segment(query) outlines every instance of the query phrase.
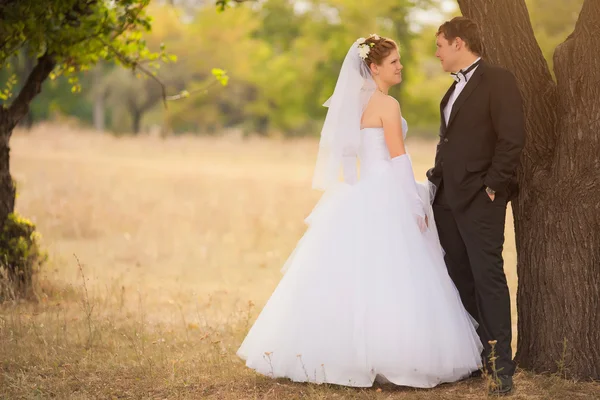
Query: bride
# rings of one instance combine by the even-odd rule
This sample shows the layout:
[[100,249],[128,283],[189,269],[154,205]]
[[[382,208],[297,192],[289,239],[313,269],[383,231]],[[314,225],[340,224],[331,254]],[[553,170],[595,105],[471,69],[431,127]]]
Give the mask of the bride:
[[[387,94],[389,89],[402,81],[402,66],[397,45],[390,39],[372,35],[354,42],[346,56],[333,95],[325,104],[329,109],[322,131],[313,187],[326,192],[306,221],[309,228],[284,266],[285,274],[237,352],[249,368],[271,377],[287,377],[294,381],[326,383],[360,387],[370,387],[375,380],[406,386],[426,388],[462,379],[481,366],[481,345],[473,320],[463,307],[458,293],[446,269],[430,205],[430,189],[415,182],[411,162],[404,145],[407,128],[397,101]],[[344,182],[338,182],[340,168],[344,173]],[[357,172],[357,157],[360,162],[360,181]]]

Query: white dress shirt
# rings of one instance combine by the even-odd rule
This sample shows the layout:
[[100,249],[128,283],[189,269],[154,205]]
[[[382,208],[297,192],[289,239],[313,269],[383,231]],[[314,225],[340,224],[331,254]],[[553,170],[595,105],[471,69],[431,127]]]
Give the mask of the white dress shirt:
[[[460,80],[456,85],[452,94],[451,94],[447,104],[444,110],[444,114],[446,125],[447,127],[453,106],[457,98],[460,94],[475,71],[479,67],[477,66],[469,72],[466,76],[467,79],[465,80],[462,75],[458,75]],[[478,57],[472,64],[468,66],[465,70],[469,68],[472,65],[479,61],[482,58]]]

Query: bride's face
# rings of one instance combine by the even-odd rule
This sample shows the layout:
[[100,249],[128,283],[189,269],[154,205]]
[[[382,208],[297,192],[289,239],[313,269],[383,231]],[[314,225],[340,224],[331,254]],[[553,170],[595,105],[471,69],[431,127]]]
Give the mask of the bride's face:
[[381,65],[377,65],[374,72],[376,76],[390,86],[398,84],[402,81],[402,72],[403,66],[401,63],[399,52],[396,50],[391,53],[387,57],[383,59]]

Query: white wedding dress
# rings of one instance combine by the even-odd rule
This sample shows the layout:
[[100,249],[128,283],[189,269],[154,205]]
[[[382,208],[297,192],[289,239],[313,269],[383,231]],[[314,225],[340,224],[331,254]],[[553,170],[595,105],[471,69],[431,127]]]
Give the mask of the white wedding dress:
[[[472,319],[463,307],[458,293],[446,270],[430,207],[428,211],[431,229],[422,234],[410,209],[409,200],[392,172],[390,159],[382,128],[362,129],[359,153],[361,179],[353,186],[341,182],[326,192],[306,221],[309,228],[284,266],[284,276],[252,327],[237,353],[250,368],[270,377],[287,377],[293,380],[361,387],[371,386],[375,380],[406,386],[426,388],[462,379],[481,366],[481,345]],[[430,205],[427,187],[419,185],[426,205]]]

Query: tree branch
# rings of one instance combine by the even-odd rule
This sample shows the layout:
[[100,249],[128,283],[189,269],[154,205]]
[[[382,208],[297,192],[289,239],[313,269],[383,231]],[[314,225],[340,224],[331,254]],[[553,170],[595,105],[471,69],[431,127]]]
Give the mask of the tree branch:
[[215,3],[216,6],[218,10],[223,11],[224,11],[228,3],[243,3],[249,1],[254,1],[252,0],[216,0]]
[[211,81],[204,86],[190,91],[181,91],[179,94],[170,96],[167,97],[167,100],[177,100],[189,97],[191,94],[195,93],[202,92],[206,93],[209,88],[218,83],[217,79],[212,79]]
[[[123,25],[121,29],[117,31],[114,32],[111,37],[111,40],[114,40],[122,34],[131,27],[134,23],[135,22],[130,22],[128,23]],[[138,6],[138,7],[134,16],[131,21],[135,21],[139,16],[145,7],[146,6]]]
[[[559,91],[569,89],[564,84],[569,85],[579,83],[576,88],[578,93],[569,93],[579,99],[585,95],[590,101],[589,94],[597,94],[600,78],[600,71],[597,67],[600,63],[599,45],[597,36],[600,31],[600,2],[592,0],[585,0],[573,33],[556,49],[554,56],[554,63],[556,76],[562,78],[559,82]],[[596,96],[590,104],[589,104],[593,109],[580,110],[592,112],[590,120],[596,118],[599,108]]]
[[139,61],[131,60],[121,53],[111,45],[109,43],[103,42],[124,64],[129,65],[135,70],[139,70],[159,84],[161,89],[161,96],[165,110],[168,108],[167,101],[178,100],[189,97],[190,93],[204,92],[218,82],[216,79],[205,86],[191,91],[183,91],[176,95],[167,96],[166,89],[166,85],[156,76],[143,66]]
[[34,98],[40,93],[43,83],[53,69],[56,65],[55,59],[46,52],[44,55],[37,59],[37,63],[29,75],[17,98],[13,101],[8,111],[11,119],[12,127],[16,126],[19,122],[29,111],[29,105]]
[[102,41],[103,44],[113,52],[118,59],[125,64],[131,66],[134,70],[138,69],[159,84],[161,89],[163,104],[166,109],[167,107],[167,101],[166,86],[158,77],[153,74],[141,64],[135,60],[131,60],[126,56],[121,53],[110,44],[105,41]]
[[558,140],[560,152],[555,166],[558,172],[572,174],[564,179],[572,179],[582,175],[592,177],[583,169],[598,172],[598,166],[577,163],[579,170],[575,170],[572,159],[598,160],[599,147],[598,134],[600,130],[600,104],[598,100],[600,96],[600,45],[598,41],[598,34],[600,30],[600,2],[596,0],[586,0],[583,5],[573,33],[556,49],[554,56],[554,68],[558,83],[559,103],[559,109],[564,113],[559,130],[563,132],[578,132],[573,135],[561,135]]

